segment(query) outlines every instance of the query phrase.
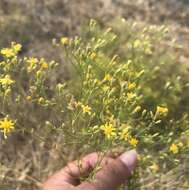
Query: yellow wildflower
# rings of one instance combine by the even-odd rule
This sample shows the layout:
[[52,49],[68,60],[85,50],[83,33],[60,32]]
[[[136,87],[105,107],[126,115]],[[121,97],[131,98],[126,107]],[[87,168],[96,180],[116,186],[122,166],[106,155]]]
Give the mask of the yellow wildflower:
[[48,68],[48,64],[45,62],[41,65],[41,69],[47,69]]
[[11,47],[12,48],[3,48],[1,51],[2,56],[6,57],[7,58],[12,58],[17,55],[17,53],[21,50],[22,46],[21,44],[17,44],[14,42],[12,42]]
[[104,124],[106,125],[101,125],[100,128],[104,133],[104,134],[107,139],[111,139],[111,138],[116,136],[116,131],[115,133],[116,130],[114,126],[113,128],[113,125],[109,123]]
[[134,147],[136,147],[138,143],[138,140],[137,139],[132,137],[129,141],[129,144],[133,146]]
[[39,61],[37,58],[31,57],[27,59],[27,63],[29,64],[28,69],[29,73],[30,72],[37,67],[36,66],[36,65]]
[[38,59],[33,57],[31,57],[27,60],[27,64],[28,63],[32,66],[36,65],[38,63]]
[[167,115],[169,111],[168,108],[159,106],[157,106],[156,112],[156,116],[166,116]]
[[105,75],[103,80],[106,81],[111,81],[112,80],[112,76],[109,74],[107,74]]
[[178,146],[177,145],[173,143],[170,147],[170,151],[174,154],[177,154],[179,150]]
[[91,107],[90,107],[87,105],[82,105],[82,109],[84,114],[86,113],[90,115],[91,115]]
[[44,70],[49,68],[47,67],[49,67],[47,62],[43,59],[40,60],[41,69]]
[[153,163],[150,167],[151,170],[155,173],[157,173],[159,170],[159,166],[155,163]]
[[67,37],[62,37],[60,41],[61,41],[62,45],[66,45],[64,46],[69,45],[69,38]]
[[20,51],[21,51],[22,47],[22,45],[18,43],[13,42],[12,45],[13,50],[17,53]]
[[9,58],[16,56],[15,55],[15,53],[13,49],[9,48],[3,48],[1,51],[1,53],[4,57]]
[[0,78],[0,83],[1,85],[5,85],[6,87],[6,85],[9,86],[15,82],[15,81],[11,79],[10,75],[5,75],[5,77],[4,78]]
[[10,133],[11,130],[15,128],[14,127],[15,123],[11,120],[9,120],[6,116],[4,119],[0,121],[0,129],[2,129],[4,134],[4,137],[7,138],[7,133]]
[[128,90],[131,90],[135,88],[136,87],[136,83],[132,83],[128,82],[127,84]]

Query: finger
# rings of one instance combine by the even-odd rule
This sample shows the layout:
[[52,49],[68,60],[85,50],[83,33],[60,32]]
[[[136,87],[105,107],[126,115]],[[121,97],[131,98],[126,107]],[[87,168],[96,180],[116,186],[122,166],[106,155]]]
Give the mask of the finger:
[[97,164],[99,164],[99,162],[104,165],[109,163],[113,159],[109,157],[104,157],[102,154],[98,153],[91,153],[83,158],[79,161],[75,161],[70,163],[64,168],[63,169],[52,176],[50,177],[44,185],[43,190],[50,190],[49,187],[53,187],[52,186],[57,188],[57,190],[62,190],[67,189],[65,190],[72,188],[80,183],[79,178],[84,175],[88,174],[92,169],[94,169]]
[[79,160],[75,161],[68,164],[61,172],[62,172],[63,180],[75,186],[79,184],[80,182],[80,178],[85,176],[89,174],[96,166],[97,165],[107,165],[110,161],[114,160],[110,157],[102,155],[104,154],[98,153],[92,153]]
[[132,171],[135,167],[137,162],[137,156],[136,151],[132,150],[132,151],[127,152],[118,157],[117,159],[113,160],[100,171],[96,174],[96,178],[94,181],[90,182],[85,182],[78,186],[77,190],[106,190],[106,189],[110,190],[114,190],[127,180],[130,175]]

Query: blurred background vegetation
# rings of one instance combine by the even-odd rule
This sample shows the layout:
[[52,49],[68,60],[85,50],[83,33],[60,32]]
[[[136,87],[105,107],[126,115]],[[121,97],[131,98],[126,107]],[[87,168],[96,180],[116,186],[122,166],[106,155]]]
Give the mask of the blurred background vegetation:
[[[170,47],[170,41],[174,39],[177,45],[174,49],[178,64],[188,64],[189,60],[189,0],[137,0],[133,1],[129,0],[39,0],[0,0],[0,48],[8,46],[11,41],[21,42],[24,48],[20,54],[32,56],[44,57],[50,60],[54,59],[59,62],[64,63],[64,59],[52,44],[52,40],[65,36],[71,36],[80,34],[84,26],[91,18],[95,19],[103,26],[113,21],[115,17],[119,17],[134,21],[139,25],[160,25],[164,24],[170,28],[170,38],[164,41],[164,46]],[[48,144],[41,142],[39,137],[26,134],[13,135],[7,142],[0,142],[0,159],[7,168],[0,167],[0,189],[5,190],[15,189],[18,190],[32,190],[39,189],[44,178],[62,165],[74,155],[69,155],[68,159],[62,158],[62,153],[67,154],[66,150],[56,148],[55,146],[61,137],[56,137],[56,143],[52,143],[55,138],[43,135],[45,139],[49,140]],[[170,182],[159,189],[185,189],[178,186],[178,176],[175,176],[170,172],[161,177],[166,179]],[[59,76],[66,80],[69,76],[65,67]],[[177,168],[178,172],[184,170],[185,166],[183,163],[182,167]],[[187,101],[188,93],[186,93],[186,97],[183,101],[183,105]],[[153,182],[158,184],[158,181]],[[151,185],[150,189],[153,189]]]

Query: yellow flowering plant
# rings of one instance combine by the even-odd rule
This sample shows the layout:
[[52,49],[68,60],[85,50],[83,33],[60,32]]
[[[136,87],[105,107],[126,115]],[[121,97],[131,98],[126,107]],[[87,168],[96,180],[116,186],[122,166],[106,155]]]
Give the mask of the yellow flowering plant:
[[[112,150],[118,151],[122,149],[127,150],[137,148],[140,158],[139,167],[129,185],[129,189],[134,189],[144,182],[139,181],[140,176],[156,174],[160,171],[165,171],[173,168],[184,159],[181,155],[189,152],[187,144],[189,126],[187,110],[182,110],[185,97],[181,95],[187,87],[184,66],[173,71],[172,67],[177,67],[175,61],[169,53],[165,53],[165,49],[159,48],[161,39],[165,38],[167,29],[163,27],[138,28],[135,24],[119,21],[108,24],[108,29],[100,27],[93,19],[80,37],[67,38],[63,37],[54,44],[64,58],[69,74],[69,80],[58,79],[54,76],[63,66],[53,61],[48,61],[43,58],[29,57],[20,57],[21,44],[12,43],[10,47],[1,49],[0,80],[0,100],[1,108],[0,129],[5,138],[13,133],[25,132],[34,135],[39,135],[38,131],[42,130],[40,141],[45,136],[62,135],[61,145],[67,150],[75,150],[75,156],[94,151],[106,153]],[[44,139],[45,143],[49,140]]]
[[7,134],[11,132],[12,129],[14,129],[14,123],[11,119],[10,121],[6,116],[4,119],[0,121],[0,128],[3,132],[4,133],[4,137],[7,138]]

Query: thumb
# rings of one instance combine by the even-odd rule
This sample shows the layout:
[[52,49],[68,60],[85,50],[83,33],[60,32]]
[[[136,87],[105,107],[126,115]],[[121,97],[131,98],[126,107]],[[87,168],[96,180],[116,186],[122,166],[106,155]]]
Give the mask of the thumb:
[[96,177],[94,181],[90,182],[85,182],[78,186],[77,189],[80,190],[108,190],[114,190],[118,187],[124,182],[126,181],[131,174],[131,173],[136,166],[137,160],[137,155],[136,151],[132,150],[130,151],[125,153],[118,157],[117,159],[113,160],[100,170],[96,175]]

